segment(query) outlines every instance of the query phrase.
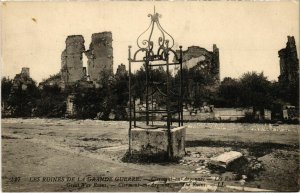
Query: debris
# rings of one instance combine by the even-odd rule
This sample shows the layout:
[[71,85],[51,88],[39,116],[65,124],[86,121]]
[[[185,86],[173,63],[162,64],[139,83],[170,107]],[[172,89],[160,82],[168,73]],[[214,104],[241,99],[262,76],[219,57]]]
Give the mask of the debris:
[[226,152],[216,157],[211,158],[210,160],[210,164],[223,167],[224,168],[225,168],[229,165],[228,164],[242,157],[243,156],[242,153],[235,151],[229,151],[231,152]]
[[244,185],[246,181],[243,179],[239,181],[241,185]]
[[211,172],[207,170],[206,170],[205,174],[211,174]]
[[201,166],[201,167],[194,169],[197,171],[205,169],[205,166]]
[[114,146],[102,148],[102,150],[113,151],[125,150],[129,147],[126,145],[123,145],[119,146]]

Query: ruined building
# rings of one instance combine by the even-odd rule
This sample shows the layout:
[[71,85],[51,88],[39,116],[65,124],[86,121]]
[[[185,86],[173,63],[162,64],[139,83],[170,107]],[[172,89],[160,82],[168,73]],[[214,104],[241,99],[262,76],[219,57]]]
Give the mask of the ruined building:
[[[71,86],[77,83],[82,84],[86,84],[91,80],[94,84],[99,83],[113,74],[113,59],[112,36],[111,32],[92,33],[92,42],[90,43],[89,50],[85,51],[84,40],[83,35],[76,35],[68,36],[66,40],[66,49],[62,52],[61,61],[61,79],[65,86]],[[87,70],[83,65],[83,52],[87,58]]]
[[34,84],[34,82],[32,78],[30,76],[30,71],[29,71],[30,69],[26,67],[23,67],[21,71],[21,73],[15,75],[15,76],[13,80],[13,84],[12,91],[15,89],[18,89],[20,86],[22,90],[26,90],[29,84]]
[[278,78],[280,83],[284,84],[288,84],[292,82],[298,81],[299,71],[299,60],[297,55],[297,51],[294,37],[292,36],[287,36],[288,40],[286,44],[286,48],[284,48],[278,51],[279,56],[280,60],[280,75]]
[[204,48],[198,46],[194,46],[188,47],[188,49],[184,51],[183,52],[183,68],[190,69],[199,69],[203,72],[205,72],[213,76],[214,80],[214,81],[217,85],[220,81],[220,73],[219,50],[215,44],[213,44],[213,51],[209,51]]
[[113,58],[112,37],[112,33],[110,32],[101,32],[103,33],[98,33],[92,34],[92,41],[90,44],[89,49],[85,53],[88,59],[88,63],[87,65],[88,69],[88,73],[91,81],[96,82],[100,82],[104,79],[108,78],[109,76],[113,74]]
[[213,51],[208,51],[207,49],[197,46],[190,46],[187,50],[183,50],[183,56],[182,60],[183,69],[189,70],[188,71],[189,76],[185,77],[186,82],[184,88],[184,93],[185,93],[184,97],[187,105],[189,104],[193,106],[200,106],[205,104],[209,102],[209,99],[205,99],[203,96],[203,93],[213,93],[217,92],[217,90],[220,84],[220,67],[219,54],[219,50],[215,44],[213,44]]
[[71,35],[73,36],[68,36],[65,43],[66,43],[66,47],[61,56],[61,77],[65,85],[71,85],[73,84],[77,81],[82,79],[85,75],[85,70],[83,67],[83,59],[82,61],[83,54],[84,50],[85,52],[84,39],[82,35]]
[[129,73],[126,71],[126,66],[124,64],[120,64],[117,69],[116,73],[116,77],[121,77],[126,75],[127,74]]
[[26,67],[23,67],[20,73],[16,74],[12,82],[9,78],[3,77],[2,80],[4,84],[2,84],[3,88],[1,88],[2,93],[1,96],[1,115],[2,117],[11,116],[31,116],[33,112],[33,104],[30,96],[34,96],[35,82],[30,76],[30,69]]
[[[63,88],[67,87],[72,89],[74,85],[75,85],[81,88],[92,88],[95,86],[97,87],[102,84],[105,79],[109,80],[109,77],[113,75],[113,59],[112,36],[112,32],[103,32],[101,33],[96,33],[92,34],[92,42],[90,43],[89,50],[85,51],[84,40],[83,35],[76,35],[68,36],[66,40],[66,49],[62,52],[61,61],[61,79],[62,83],[59,87]],[[74,95],[70,94],[67,99],[67,109],[66,116],[73,116],[77,113],[75,112],[74,99]],[[83,65],[83,52],[87,58],[87,70]],[[51,84],[55,80],[49,79],[43,82]]]
[[27,67],[23,67],[21,70],[20,76],[23,77],[30,77],[30,69]]

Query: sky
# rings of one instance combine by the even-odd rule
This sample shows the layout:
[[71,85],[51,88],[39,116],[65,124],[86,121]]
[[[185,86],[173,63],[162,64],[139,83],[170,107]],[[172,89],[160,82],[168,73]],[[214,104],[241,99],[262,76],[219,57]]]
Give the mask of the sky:
[[[286,46],[288,35],[295,37],[297,48],[299,48],[299,1],[243,2],[208,2],[204,1],[192,2],[175,1],[171,2],[156,2],[152,1],[144,2],[117,2],[101,1],[78,2],[73,1],[69,2],[6,2],[1,4],[1,75],[13,78],[15,74],[20,73],[22,67],[29,67],[31,77],[38,82],[54,74],[58,73],[61,67],[61,53],[65,48],[65,40],[68,35],[83,35],[85,40],[85,46],[88,50],[92,34],[105,31],[111,31],[113,36],[114,72],[120,63],[128,64],[128,45],[132,45],[135,51],[136,39],[148,26],[150,21],[147,13],[153,13],[153,6],[157,7],[155,11],[161,14],[160,23],[167,32],[173,36],[176,46],[182,45],[184,50],[193,45],[203,47],[212,52],[212,44],[216,44],[220,52],[220,71],[221,79],[228,77],[238,78],[244,73],[250,71],[262,72],[271,80],[276,80],[279,75],[279,64],[278,51]],[[84,66],[86,66],[86,58],[84,57]]]

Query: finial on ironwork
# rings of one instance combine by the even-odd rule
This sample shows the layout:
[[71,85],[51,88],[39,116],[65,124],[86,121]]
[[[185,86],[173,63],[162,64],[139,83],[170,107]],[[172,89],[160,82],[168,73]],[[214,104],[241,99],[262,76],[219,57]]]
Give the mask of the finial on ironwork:
[[[158,47],[166,47],[168,44],[169,48],[172,48],[174,45],[174,40],[172,36],[163,29],[159,21],[160,14],[156,12],[156,9],[154,5],[154,13],[152,14],[148,14],[148,17],[152,18],[149,26],[142,34],[141,33],[137,40],[137,46],[141,49],[143,49],[152,50],[154,41],[152,39],[153,31],[154,27],[157,27],[161,35],[160,36],[158,39]],[[141,36],[144,34],[146,34],[147,31],[150,31],[149,37],[148,38],[144,37],[143,40]]]

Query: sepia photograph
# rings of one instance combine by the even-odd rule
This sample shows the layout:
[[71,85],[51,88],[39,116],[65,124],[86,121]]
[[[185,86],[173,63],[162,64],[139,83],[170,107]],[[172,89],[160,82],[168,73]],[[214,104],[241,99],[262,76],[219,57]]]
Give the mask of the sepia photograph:
[[299,0],[253,1],[248,0],[150,1],[0,1],[1,113],[1,192],[300,192],[299,105]]

